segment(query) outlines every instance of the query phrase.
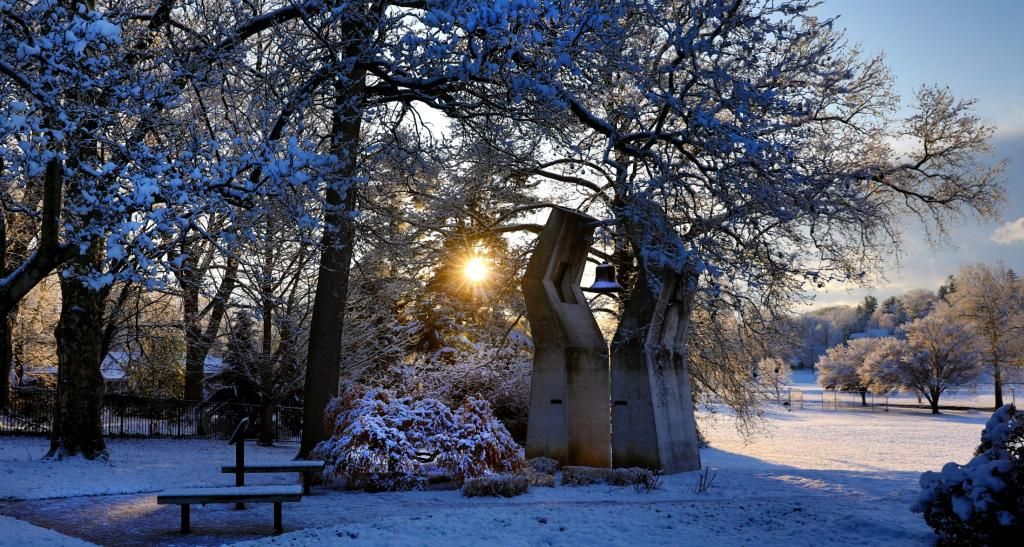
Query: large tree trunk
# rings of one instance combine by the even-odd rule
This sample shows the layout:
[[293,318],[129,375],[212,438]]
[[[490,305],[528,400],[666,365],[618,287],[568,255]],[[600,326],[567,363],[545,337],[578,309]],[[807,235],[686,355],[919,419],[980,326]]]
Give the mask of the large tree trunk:
[[[28,181],[24,191],[26,204],[42,204],[42,216],[39,222],[14,216],[9,223],[6,211],[0,208],[0,299],[0,409],[6,408],[9,403],[10,373],[13,359],[12,334],[18,304],[23,297],[43,279],[50,274],[53,268],[71,257],[71,253],[60,247],[58,239],[60,213],[63,196],[63,178],[62,165],[58,159],[49,161],[41,185],[35,176]],[[38,233],[38,246],[34,253],[29,254],[29,245]],[[0,172],[3,172],[3,162],[0,158]]]
[[[101,419],[104,384],[101,371],[105,305],[110,286],[98,290],[88,286],[72,276],[61,276],[62,301],[61,312],[56,331],[59,368],[56,406],[51,436],[51,447],[47,456],[58,459],[79,454],[88,459],[106,456]],[[87,255],[81,262],[90,262]]]
[[[343,325],[349,286],[349,277],[355,236],[352,215],[356,202],[356,190],[352,182],[356,176],[363,110],[365,72],[356,70],[348,83],[337,82],[335,86],[336,100],[332,120],[332,151],[342,164],[327,189],[323,236],[321,242],[321,257],[310,325],[309,346],[305,382],[302,438],[298,458],[307,458],[315,446],[327,437],[323,420],[324,411],[331,398],[337,394],[340,371]],[[346,49],[346,56],[354,56],[358,53],[353,45]]]
[[205,342],[202,335],[202,329],[199,323],[199,293],[198,286],[188,283],[180,282],[182,291],[182,303],[185,346],[185,363],[184,396],[185,400],[198,401],[203,400],[203,365],[210,345]]
[[[198,257],[190,256],[186,258],[184,269],[176,273],[182,293],[183,321],[186,347],[185,364],[185,400],[200,401],[204,400],[205,361],[219,332],[231,294],[237,281],[238,261],[232,258],[227,259],[223,278],[210,304],[206,325],[203,327],[200,309],[200,290],[203,274]],[[186,254],[195,249],[185,249]]]

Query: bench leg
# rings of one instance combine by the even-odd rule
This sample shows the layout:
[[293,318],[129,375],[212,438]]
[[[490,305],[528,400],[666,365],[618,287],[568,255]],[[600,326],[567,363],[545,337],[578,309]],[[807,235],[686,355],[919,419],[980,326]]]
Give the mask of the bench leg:
[[182,504],[181,507],[181,527],[180,531],[183,535],[191,532],[190,525],[190,504]]
[[303,493],[307,495],[311,492],[312,477],[310,471],[305,471],[301,473],[303,484]]
[[280,534],[283,532],[282,517],[282,502],[274,502],[274,535]]

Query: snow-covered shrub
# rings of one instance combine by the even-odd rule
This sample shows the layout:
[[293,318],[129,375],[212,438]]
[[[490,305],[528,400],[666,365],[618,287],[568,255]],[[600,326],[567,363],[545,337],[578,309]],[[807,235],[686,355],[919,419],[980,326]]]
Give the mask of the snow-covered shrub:
[[606,476],[605,481],[607,484],[615,486],[629,486],[653,484],[657,482],[656,477],[656,472],[642,468],[634,467],[632,468],[622,468],[610,469]]
[[519,472],[524,466],[518,447],[484,401],[470,398],[454,413],[443,403],[434,399],[418,399],[396,396],[392,391],[356,386],[329,404],[326,419],[332,436],[315,448],[314,455],[326,461],[325,478],[344,477],[349,488],[372,490],[398,490],[422,487],[429,474],[446,474],[458,481],[490,473]]
[[569,486],[585,486],[603,482],[607,469],[581,466],[566,466],[562,468],[562,475],[561,484]]
[[467,497],[483,496],[506,497],[512,497],[527,493],[531,483],[530,479],[525,474],[493,474],[467,479],[462,488],[463,495]]
[[448,434],[452,446],[446,454],[438,461],[456,477],[473,477],[496,471],[507,472],[517,472],[525,469],[525,461],[520,453],[520,449],[502,423],[496,419],[489,403],[484,400],[470,397],[454,413],[453,428]]
[[562,470],[562,477],[561,484],[571,486],[583,486],[600,483],[615,486],[624,486],[654,484],[658,482],[655,472],[647,469],[635,467],[631,468],[599,468],[580,466],[564,466]]
[[488,400],[495,414],[512,434],[514,439],[525,440],[529,405],[529,388],[532,369],[532,353],[521,344],[509,344],[504,347],[495,347],[489,344],[477,343],[448,349],[413,364],[403,380],[406,384],[406,391],[420,396],[438,399],[453,407],[470,397]]
[[951,462],[946,464],[940,472],[925,472],[919,480],[922,490],[912,509],[923,514],[926,521],[936,532],[942,542],[959,545],[1010,545],[1024,537],[1024,439],[1024,415],[1018,413],[1013,405],[1005,405],[996,411],[986,424],[975,457],[964,466]]
[[525,472],[526,477],[529,479],[530,486],[545,487],[553,488],[556,484],[555,478],[553,474],[548,474],[539,472],[529,467]]
[[558,461],[554,459],[545,457],[537,457],[527,460],[528,465],[536,472],[541,474],[554,475],[558,470],[560,465]]

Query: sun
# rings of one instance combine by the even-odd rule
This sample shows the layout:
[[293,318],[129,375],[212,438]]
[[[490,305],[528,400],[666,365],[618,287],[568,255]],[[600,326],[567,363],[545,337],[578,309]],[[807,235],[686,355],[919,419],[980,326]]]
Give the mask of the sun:
[[473,256],[468,259],[464,265],[463,274],[467,281],[474,284],[481,284],[486,280],[489,274],[489,269],[485,260],[479,256]]

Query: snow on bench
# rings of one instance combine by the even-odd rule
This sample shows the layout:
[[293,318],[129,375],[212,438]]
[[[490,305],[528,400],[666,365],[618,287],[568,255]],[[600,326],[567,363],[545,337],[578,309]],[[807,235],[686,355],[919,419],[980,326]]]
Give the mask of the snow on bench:
[[302,494],[302,488],[296,485],[273,486],[244,486],[222,487],[186,488],[167,490],[157,495],[157,504],[164,505],[181,505],[181,533],[190,533],[190,504],[227,503],[238,503],[249,502],[253,503],[270,502],[274,503],[274,533],[279,533],[283,532],[281,502],[297,502],[301,500]]
[[[259,463],[255,464],[251,463],[244,464],[242,471],[245,473],[265,473],[298,472],[303,483],[303,492],[308,495],[310,492],[312,473],[322,471],[325,465],[325,461],[315,460],[294,460],[271,463]],[[238,469],[236,465],[222,466],[222,473],[236,473]]]

